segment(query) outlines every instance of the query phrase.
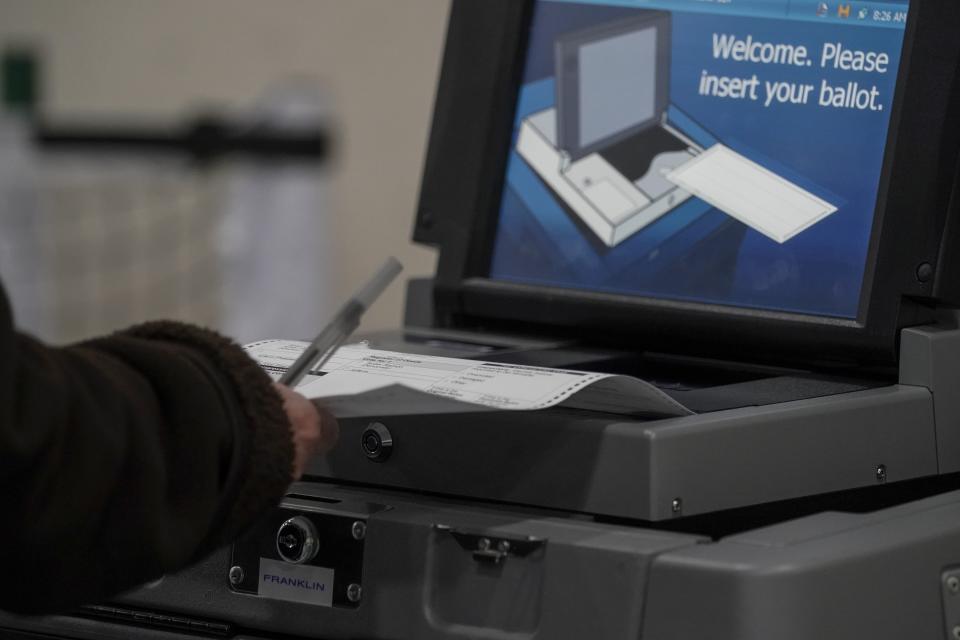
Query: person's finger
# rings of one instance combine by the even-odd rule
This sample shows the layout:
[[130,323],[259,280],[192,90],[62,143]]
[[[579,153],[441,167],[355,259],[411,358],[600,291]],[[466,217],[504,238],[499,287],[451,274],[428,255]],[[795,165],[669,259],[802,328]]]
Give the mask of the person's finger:
[[334,448],[338,442],[340,433],[338,421],[322,404],[317,401],[311,401],[311,403],[319,414],[321,430],[317,453],[325,454]]
[[302,397],[283,385],[275,384],[275,388],[283,401],[283,408],[286,414],[290,428],[291,440],[293,445],[292,478],[297,481],[302,475],[307,463],[317,447],[320,436],[320,418],[314,407],[304,408]]
[[339,427],[335,418],[325,409],[309,400],[302,395],[280,384],[274,384],[283,401],[283,407],[290,423],[291,435],[294,447],[293,476],[295,480],[300,478],[311,457],[319,453],[326,453],[336,444],[339,434]]

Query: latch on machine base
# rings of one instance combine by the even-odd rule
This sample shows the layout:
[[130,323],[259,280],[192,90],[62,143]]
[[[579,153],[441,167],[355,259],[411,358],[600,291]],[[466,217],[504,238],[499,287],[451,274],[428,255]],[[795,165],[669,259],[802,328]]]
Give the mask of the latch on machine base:
[[519,537],[507,537],[479,532],[469,532],[442,524],[437,524],[433,526],[436,531],[449,533],[464,550],[471,553],[474,559],[480,562],[498,565],[510,556],[519,557],[525,557],[545,546],[547,540],[533,536]]

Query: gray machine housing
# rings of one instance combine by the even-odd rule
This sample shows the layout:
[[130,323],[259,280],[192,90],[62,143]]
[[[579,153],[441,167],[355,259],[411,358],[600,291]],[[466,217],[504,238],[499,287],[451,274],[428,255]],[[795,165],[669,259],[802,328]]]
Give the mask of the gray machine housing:
[[[382,415],[341,421],[341,446],[309,466],[307,480],[292,487],[284,509],[355,524],[363,550],[361,579],[350,588],[351,606],[319,606],[260,596],[239,588],[238,543],[181,572],[104,603],[64,616],[28,620],[0,613],[0,638],[234,638],[570,640],[670,639],[767,640],[870,638],[876,640],[960,638],[960,393],[960,312],[934,308],[934,299],[952,300],[950,278],[939,277],[934,292],[911,263],[903,299],[924,298],[924,321],[898,332],[898,369],[844,377],[788,368],[680,358],[672,367],[744,372],[680,394],[696,415],[650,420],[573,410],[416,416]],[[509,321],[496,326],[506,334],[447,328],[453,315],[470,311],[479,299],[454,290],[442,268],[437,283],[414,281],[408,290],[406,329],[368,336],[374,347],[528,364],[620,372],[635,355],[564,340],[513,335]],[[455,2],[464,19],[452,22],[447,54],[479,60],[476,50],[491,46],[510,61],[490,57],[489,74],[452,74],[438,98],[435,140],[488,150],[490,122],[506,114],[483,106],[479,97],[491,96],[513,109],[501,78],[515,57],[500,12],[523,12],[516,0],[479,3]],[[424,202],[462,202],[480,210],[489,190],[482,176],[502,172],[486,153],[430,154],[426,170],[444,178],[425,182]],[[440,265],[454,261],[476,234],[470,225],[438,224],[436,211],[423,206],[416,231],[419,240],[445,245]],[[956,4],[927,2],[917,24],[939,24]],[[956,35],[939,30],[916,41],[945,56]],[[948,138],[927,118],[911,124],[930,137]],[[443,129],[462,108],[477,126]],[[388,452],[364,447],[370,429],[391,446]],[[941,276],[960,252],[946,250],[937,262]],[[943,158],[901,153],[919,168]],[[919,90],[926,111],[948,107]],[[899,141],[922,146],[927,139],[914,131]],[[277,533],[253,531],[268,550]],[[455,309],[444,296],[467,301]],[[917,215],[939,216],[931,205]],[[813,332],[804,341],[834,335]],[[541,293],[554,304],[560,294]],[[320,530],[319,545],[331,543]]]
[[[396,449],[385,463],[371,463],[361,448],[346,446],[315,462],[311,469],[316,475],[355,482],[654,522],[960,471],[960,400],[949,388],[960,372],[960,331],[956,314],[944,313],[940,324],[906,329],[902,333],[900,376],[896,384],[821,383],[795,375],[769,375],[754,381],[723,386],[773,388],[772,381],[785,381],[787,400],[704,412],[691,416],[649,421],[570,411],[498,414],[493,420],[488,413],[424,416],[379,416],[375,420],[390,427]],[[610,356],[543,342],[538,345],[498,346],[506,353],[500,358],[511,362],[576,366]],[[370,338],[373,345],[398,350],[411,349],[410,330],[405,341],[389,334]],[[347,441],[358,441],[368,421],[347,421],[342,427]],[[459,333],[432,333],[454,345]],[[728,388],[719,395],[736,395]]]
[[[956,561],[960,542],[960,490],[868,514],[826,512],[716,540],[703,537],[503,508],[495,509],[310,483],[295,490],[327,499],[388,501],[392,507],[369,518],[363,598],[357,610],[317,607],[235,594],[229,587],[230,553],[226,548],[191,569],[79,615],[29,620],[0,615],[0,629],[42,632],[50,636],[104,640],[129,638],[135,624],[137,637],[160,640],[217,636],[256,639],[283,637],[326,638],[471,638],[540,640],[573,638],[669,640],[704,637],[745,640],[868,637],[882,639],[948,639],[960,632],[960,567]],[[525,559],[508,558],[495,568],[477,562],[437,526],[460,527],[507,539],[536,535],[547,541],[541,553]]]
[[[904,330],[899,381],[816,397],[648,422],[577,412],[541,415],[542,425],[478,413],[431,419],[381,415],[374,421],[392,432],[396,449],[380,461],[365,456],[360,437],[370,420],[344,420],[339,453],[313,463],[315,479],[293,486],[287,506],[365,520],[362,597],[354,608],[314,606],[244,594],[231,587],[232,551],[225,548],[195,567],[80,614],[35,620],[0,615],[0,629],[41,632],[57,637],[110,639],[128,637],[134,624],[143,638],[231,637],[525,639],[610,638],[747,640],[809,638],[942,639],[960,635],[960,486],[953,475],[960,460],[960,405],[952,388],[960,366],[960,331],[957,314],[945,313],[938,324]],[[598,355],[557,344],[486,336],[485,358],[498,351],[505,360],[530,361],[537,352],[558,359],[595,359]],[[411,328],[403,333],[370,337],[384,346],[448,353],[475,349],[465,335]],[[855,497],[808,507],[798,498],[845,490]],[[525,556],[508,551],[531,539],[536,546]]]

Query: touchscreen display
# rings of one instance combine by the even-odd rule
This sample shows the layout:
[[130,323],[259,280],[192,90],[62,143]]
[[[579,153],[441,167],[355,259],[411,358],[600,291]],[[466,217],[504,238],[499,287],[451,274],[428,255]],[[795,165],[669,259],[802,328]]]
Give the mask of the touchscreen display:
[[905,1],[717,0],[537,0],[490,264],[490,278],[532,284],[844,318],[856,318],[865,273],[908,9]]

